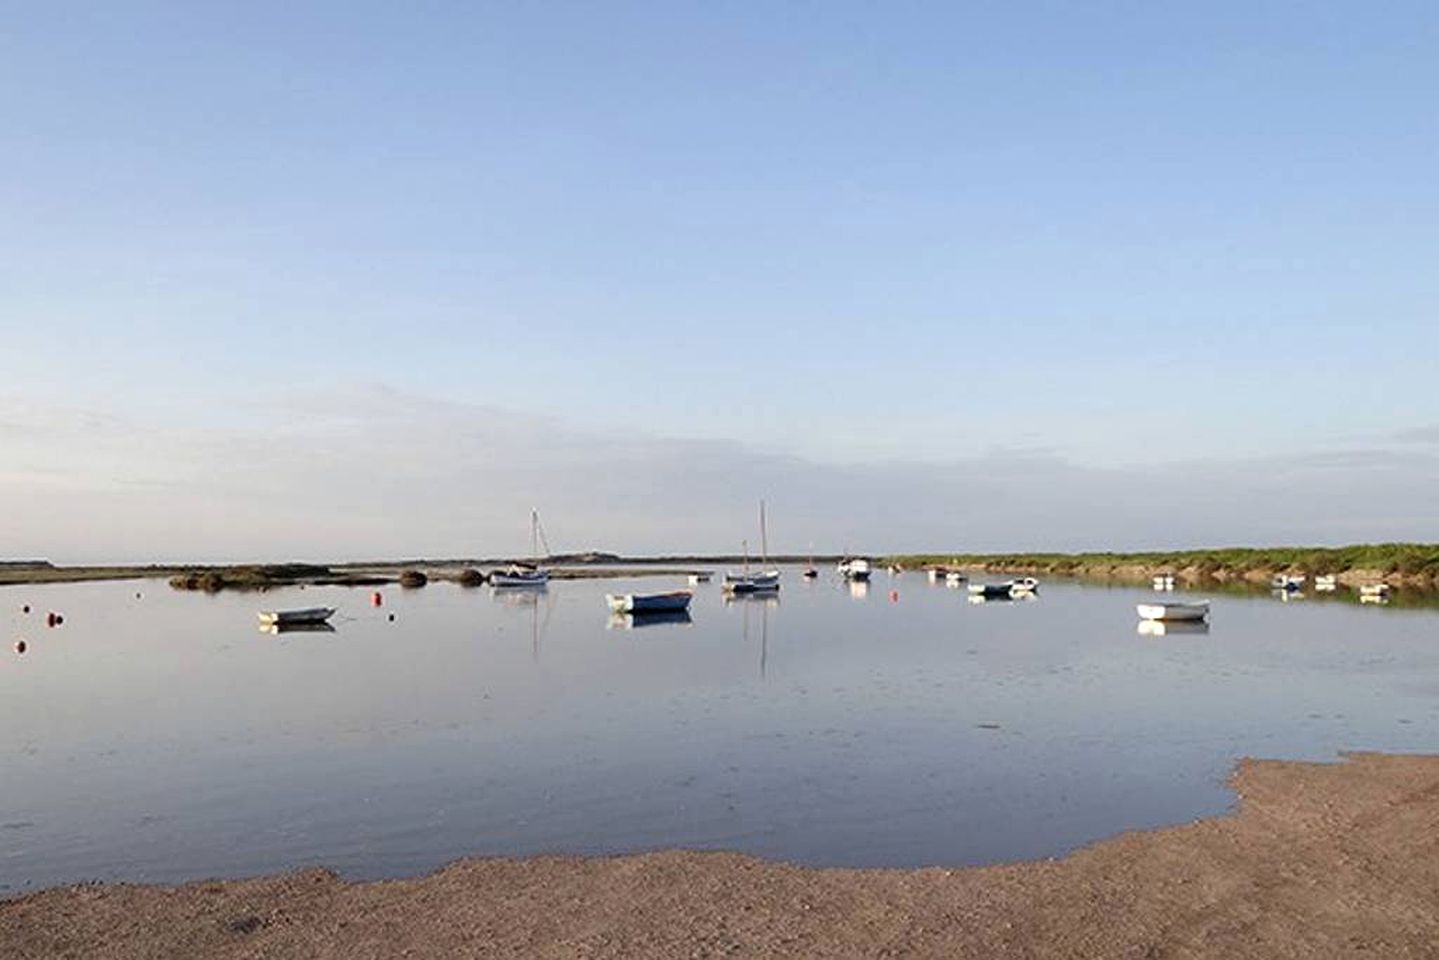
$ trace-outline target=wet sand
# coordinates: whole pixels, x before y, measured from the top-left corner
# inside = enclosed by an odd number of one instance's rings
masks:
[[[669,852],[610,858],[475,859],[419,879],[353,884],[318,870],[234,882],[202,882],[171,888],[112,885],[60,888],[0,903],[0,955],[9,958],[271,957],[359,958],[404,957],[1099,957],[1132,958],[1439,957],[1439,757],[1360,754],[1335,764],[1243,760],[1231,780],[1241,799],[1237,814],[1168,829],[1120,835],[1059,860],[970,869],[866,870],[801,868],[732,854]]]

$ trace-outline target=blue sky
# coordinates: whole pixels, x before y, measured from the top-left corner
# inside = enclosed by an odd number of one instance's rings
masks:
[[[498,552],[523,546],[526,506],[538,500],[561,544],[637,549],[727,549],[761,495],[793,517],[787,545],[983,548],[1177,545],[1255,540],[1439,539],[1439,519],[1427,502],[1395,509],[1439,480],[1433,394],[1439,296],[1439,11],[1428,4],[213,4],[0,4],[0,493],[23,508],[0,522],[0,550],[62,558]],[[272,492],[234,481],[237,451],[264,467]],[[1158,483],[1150,471],[1171,471],[1151,511],[1122,508]],[[313,528],[329,496],[353,509]]]

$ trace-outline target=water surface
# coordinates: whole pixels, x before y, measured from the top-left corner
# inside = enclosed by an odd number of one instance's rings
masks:
[[[0,894],[88,879],[176,882],[324,864],[355,878],[412,875],[469,854],[608,853],[671,847],[728,849],[819,865],[973,864],[1056,855],[1122,830],[1174,823],[1222,812],[1234,801],[1223,780],[1237,756],[1332,759],[1340,749],[1439,750],[1439,612],[1253,597],[1217,596],[1209,633],[1148,636],[1137,632],[1134,604],[1152,591],[1048,582],[1035,602],[969,604],[966,594],[909,574],[856,593],[829,578],[808,585],[789,569],[778,601],[723,602],[717,584],[698,586],[691,620],[629,628],[606,612],[605,591],[673,587],[674,580],[558,581],[540,595],[434,584],[421,590],[385,589],[383,608],[369,606],[369,590],[315,588],[207,596],[148,582],[0,587]],[[323,605],[340,607],[333,633],[262,634],[255,628],[257,608]],[[64,626],[45,628],[47,610],[64,612]]]

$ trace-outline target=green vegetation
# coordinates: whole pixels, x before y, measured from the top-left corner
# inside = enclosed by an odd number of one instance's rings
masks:
[[[1241,576],[1252,573],[1293,572],[1311,575],[1342,574],[1348,571],[1370,571],[1428,580],[1439,578],[1439,544],[1389,543],[1323,547],[1217,548],[1185,551],[979,554],[935,554],[896,556],[885,560],[909,567],[949,565],[1011,569],[1030,569],[1062,574],[1083,574],[1108,570],[1141,569],[1153,572],[1191,570],[1202,576]]]

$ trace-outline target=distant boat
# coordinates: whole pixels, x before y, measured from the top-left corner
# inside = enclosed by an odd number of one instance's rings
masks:
[[[712,578],[712,574],[706,571],[701,571],[688,574],[688,581],[690,585],[697,585],[710,582]]]
[[[1391,591],[1391,587],[1386,583],[1376,583],[1361,585],[1359,591],[1361,597],[1387,597]]]
[[[807,580],[813,580],[818,578],[819,574],[817,570],[813,566],[809,566],[802,572],[802,577]]]
[[[1162,591],[1173,590],[1175,585],[1175,578],[1171,575],[1158,575],[1153,577],[1153,589],[1157,591]]]
[[[692,591],[674,591],[665,593],[645,594],[606,594],[606,600],[611,610],[618,613],[633,613],[637,614],[680,611],[688,608],[692,598]]]
[[[776,569],[763,570],[757,573],[750,573],[747,541],[743,541],[744,545],[744,565],[741,573],[726,572],[722,585],[725,591],[734,593],[774,592],[780,589],[780,571]],[[762,551],[761,566],[767,566],[767,535],[765,503],[761,500],[759,513]]]
[[[872,569],[868,560],[863,558],[845,558],[838,564],[837,569],[839,573],[844,579],[854,581],[868,581],[871,575]]]
[[[1209,614],[1210,605],[1208,599],[1200,601],[1141,603],[1136,606],[1137,613],[1142,620],[1155,621],[1195,621],[1204,620]]]
[[[947,571],[944,576],[944,580],[947,585],[955,587],[966,582],[967,578],[965,574],[959,571]]]
[[[514,563],[502,570],[492,571],[489,576],[491,584],[496,587],[537,587],[546,585],[550,577],[550,571],[539,566],[539,542],[543,535],[541,529],[537,510],[531,510],[532,562]],[[549,554],[548,543],[545,554]]]
[[[1273,578],[1270,585],[1273,589],[1289,591],[1296,591],[1300,589],[1305,581],[1306,577],[1302,575],[1286,575],[1282,574]]]
[[[290,610],[270,611],[261,611],[257,614],[261,624],[267,626],[287,626],[323,624],[336,613],[336,608],[321,607]]]
[[[1035,594],[1039,585],[1038,581],[1032,577],[1025,577],[1015,580],[1005,581],[1001,583],[972,583],[967,587],[970,593],[979,596],[989,598],[1006,597]]]
[[[1317,591],[1332,591],[1336,589],[1338,584],[1337,576],[1333,575],[1321,575],[1314,578],[1314,586]]]

